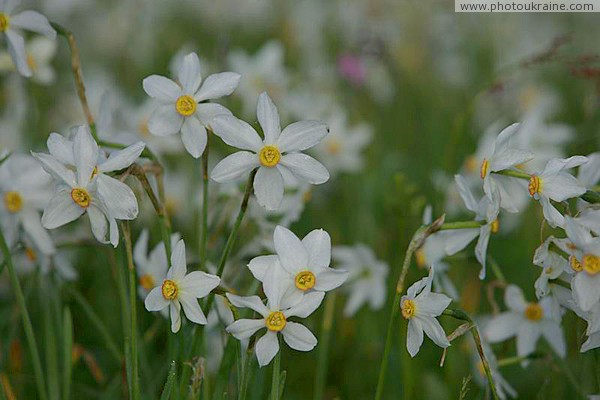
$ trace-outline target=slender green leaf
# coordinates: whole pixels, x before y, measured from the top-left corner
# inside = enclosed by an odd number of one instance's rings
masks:
[[[173,388],[176,377],[176,361],[172,361],[165,385],[161,395],[160,400],[166,400],[170,399],[172,390]]]

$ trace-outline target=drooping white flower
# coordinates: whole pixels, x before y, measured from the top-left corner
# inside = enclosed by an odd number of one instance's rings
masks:
[[[511,142],[515,134],[519,132],[520,128],[519,124],[512,124],[500,132],[494,143],[492,154],[484,158],[480,167],[480,176],[484,181],[483,189],[485,193],[491,201],[496,201],[493,197],[495,194],[495,187],[500,198],[500,206],[510,212],[517,212],[518,210],[513,202],[511,198],[511,194],[503,184],[501,179],[491,173],[513,168],[530,160],[535,156],[529,151],[512,147]]]
[[[36,37],[25,44],[25,50],[29,67],[32,73],[31,80],[39,84],[48,85],[54,82],[56,78],[56,74],[51,64],[52,60],[56,54],[57,42],[44,37]],[[14,71],[16,68],[9,53],[2,53],[0,56],[0,71]]]
[[[56,181],[56,190],[45,209],[42,218],[42,225],[48,229],[54,229],[64,225],[78,218],[86,212],[89,216],[93,233],[97,240],[106,243],[105,236],[109,230],[110,242],[115,248],[118,244],[119,234],[116,220],[131,220],[136,218],[138,213],[138,204],[132,190],[125,184],[114,178],[110,177],[106,173],[123,169],[131,165],[144,149],[144,144],[140,142],[123,150],[112,153],[108,158],[103,158],[96,143],[92,137],[87,126],[80,126],[72,141],[57,134],[51,134],[47,142],[50,154],[32,153],[41,163],[43,167]]]
[[[180,312],[182,307],[188,320],[195,323],[203,325],[208,322],[197,300],[206,296],[220,284],[220,277],[200,271],[194,271],[187,274],[185,243],[181,239],[174,248],[171,257],[170,267],[161,285],[152,289],[145,299],[145,306],[148,311],[160,311],[169,307],[171,322],[171,329],[173,333],[177,333],[181,326],[181,319]]]
[[[402,296],[400,304],[402,316],[408,321],[407,349],[412,358],[417,354],[423,342],[423,332],[437,345],[443,348],[449,347],[450,343],[442,327],[436,318],[445,310],[453,300],[444,294],[430,292],[433,281],[434,268],[432,267],[429,272],[429,276],[418,281],[408,288],[406,295]]]
[[[136,266],[138,278],[138,293],[141,298],[145,298],[150,291],[155,287],[157,283],[162,282],[166,278],[168,267],[168,259],[166,253],[165,247],[163,242],[158,243],[149,253],[148,249],[149,233],[147,229],[143,229],[133,249],[133,258]],[[180,240],[180,234],[175,233],[171,235],[171,245],[173,249]]]
[[[0,3],[0,34],[6,38],[9,52],[18,71],[22,75],[28,77],[32,76],[32,69],[25,48],[25,41],[23,37],[22,30],[34,32],[41,34],[51,39],[56,38],[56,32],[51,26],[47,18],[38,12],[29,10],[14,14],[15,9],[20,6],[21,0],[2,0]]]
[[[578,306],[584,311],[590,311],[600,300],[600,237],[594,237],[589,230],[570,217],[565,217],[565,229],[568,237],[574,246],[565,246],[564,251],[570,254],[569,262],[572,269],[576,271],[571,283],[573,292],[573,296]]]
[[[536,174],[532,174],[529,182],[528,189],[530,196],[537,200],[539,200],[542,206],[544,217],[552,227],[560,226],[564,228],[565,219],[556,208],[552,205],[551,200],[559,202],[584,194],[587,190],[574,176],[564,171],[586,163],[588,158],[581,156],[574,156],[567,159],[553,159],[549,161],[541,172]]]
[[[251,260],[248,266],[255,278],[264,283],[267,274],[274,273],[272,269],[283,269],[285,273],[282,285],[285,289],[285,295],[282,299],[282,307],[290,306],[300,301],[304,294],[314,291],[327,292],[340,286],[348,278],[348,272],[330,268],[331,256],[331,240],[329,234],[321,229],[312,231],[301,240],[290,230],[282,226],[277,226],[274,231],[273,241],[277,255],[260,256]]]
[[[553,244],[559,245],[565,239],[557,239],[551,235],[535,251],[533,259],[533,264],[542,267],[542,272],[534,285],[537,297],[541,298],[551,294],[553,285],[551,281],[558,279],[564,274],[573,274],[574,271],[569,267],[569,261],[560,254],[549,248]]]
[[[212,171],[211,178],[220,183],[234,180],[258,167],[254,182],[254,190],[258,203],[268,209],[278,209],[284,194],[284,181],[283,174],[290,172],[298,179],[313,184],[322,184],[329,179],[329,172],[320,162],[302,152],[319,143],[328,133],[326,125],[317,121],[302,121],[294,123],[281,130],[278,111],[269,96],[264,92],[259,96],[257,111],[258,120],[264,132],[264,139],[247,123],[232,116],[217,116],[212,123],[213,130],[225,143],[243,150],[235,153],[220,161]]]
[[[241,76],[236,73],[226,72],[210,75],[203,82],[200,67],[200,62],[196,53],[191,53],[185,56],[178,72],[177,82],[165,77],[157,75],[152,75],[144,79],[143,84],[144,89],[148,95],[159,101],[160,105],[150,118],[148,122],[148,128],[151,133],[161,136],[175,134],[181,132],[181,138],[188,153],[198,159],[204,151],[207,141],[207,133],[206,128],[210,128],[212,119],[218,115],[232,115],[228,109],[218,104],[205,102],[232,94],[237,86]]]
[[[0,196],[2,201],[0,205],[0,226],[9,244],[15,244],[19,239],[19,233],[22,228],[43,254],[50,255],[56,251],[53,241],[46,229],[42,226],[40,213],[46,205],[51,191],[51,177],[43,171],[38,162],[29,155],[13,154],[5,162],[0,165]]]
[[[317,344],[317,339],[305,325],[288,320],[293,317],[306,318],[318,308],[326,293],[315,291],[305,294],[299,302],[290,307],[283,307],[281,301],[284,296],[286,273],[281,269],[274,269],[272,273],[267,274],[263,285],[263,289],[267,298],[266,306],[258,296],[241,297],[227,293],[227,297],[235,307],[249,308],[260,314],[262,318],[258,319],[239,319],[225,329],[239,340],[247,339],[261,329],[266,328],[267,332],[256,343],[256,353],[258,362],[261,367],[269,364],[279,350],[279,344],[278,333],[281,333],[288,346],[299,351],[311,351]]]
[[[386,298],[387,279],[389,272],[389,267],[387,263],[377,259],[372,249],[361,243],[353,246],[335,246],[332,250],[332,257],[335,264],[342,270],[348,271],[348,278],[346,283],[343,288],[348,297],[344,310],[344,314],[347,318],[353,316],[364,304],[368,304],[371,310],[375,311],[380,309],[384,306]]]
[[[551,299],[547,297],[542,298],[539,302],[526,302],[522,290],[514,285],[508,285],[505,292],[505,303],[510,309],[494,317],[488,323],[483,335],[492,343],[500,342],[516,336],[517,352],[519,357],[524,357],[534,352],[538,340],[542,335],[560,358],[566,356],[566,347],[564,335],[559,320],[555,319],[556,315],[552,311]],[[526,365],[527,360],[521,364]]]

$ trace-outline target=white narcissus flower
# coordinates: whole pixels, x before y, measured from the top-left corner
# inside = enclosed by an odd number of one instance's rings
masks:
[[[148,311],[160,311],[169,307],[171,322],[171,329],[173,333],[177,333],[181,326],[181,319],[180,312],[182,307],[188,320],[195,323],[203,325],[208,322],[197,300],[206,296],[220,284],[220,277],[200,271],[194,271],[187,274],[185,243],[181,239],[174,248],[171,257],[171,265],[161,285],[152,289],[145,299],[145,306]]]
[[[168,266],[168,260],[164,244],[161,240],[149,253],[148,250],[149,232],[145,228],[141,233],[133,249],[133,258],[137,269],[138,279],[138,293],[141,298],[145,298],[148,293],[155,287],[157,283],[164,281],[167,274]],[[171,247],[174,248],[181,238],[180,234],[175,233],[171,235]]]
[[[152,75],[144,79],[143,87],[148,95],[159,101],[160,105],[150,118],[148,122],[148,129],[152,134],[160,136],[171,135],[181,132],[181,139],[188,153],[198,159],[204,151],[207,141],[207,132],[206,128],[210,128],[212,119],[218,115],[232,115],[228,109],[218,104],[206,102],[210,100],[217,99],[231,94],[239,84],[240,75],[236,73],[226,72],[210,75],[203,81],[198,57],[194,52],[185,56],[178,72],[177,82],[163,76]]]
[[[436,318],[445,310],[453,300],[444,294],[430,292],[433,280],[434,269],[432,266],[428,276],[415,283],[407,290],[407,294],[402,297],[400,304],[402,316],[408,321],[407,349],[412,358],[417,354],[423,342],[423,332],[437,345],[443,348],[449,347],[450,343],[442,327]]]
[[[261,367],[268,365],[279,351],[279,344],[278,333],[282,334],[285,342],[293,349],[300,351],[311,351],[317,344],[317,339],[310,330],[303,325],[289,320],[291,317],[306,318],[314,312],[320,305],[326,293],[314,291],[304,295],[299,303],[287,308],[282,307],[281,301],[284,294],[286,277],[284,270],[276,269],[266,276],[263,289],[267,298],[267,305],[263,304],[262,300],[257,296],[241,297],[227,293],[227,297],[235,307],[249,308],[260,314],[262,318],[258,319],[239,319],[225,329],[239,340],[247,339],[261,329],[266,328],[267,332],[256,343],[255,349],[258,362]]]
[[[575,247],[566,246],[563,250],[570,254],[569,262],[572,269],[576,272],[571,282],[574,300],[581,309],[586,312],[591,310],[600,300],[600,237],[593,237],[589,230],[570,217],[565,217],[565,229],[568,237]]]
[[[51,134],[47,142],[50,154],[32,153],[41,163],[43,167],[57,182],[56,190],[45,209],[42,218],[42,225],[48,229],[55,229],[75,220],[85,213],[89,216],[94,236],[101,242],[106,243],[105,236],[109,231],[109,241],[115,248],[119,243],[119,234],[116,220],[134,220],[138,213],[138,204],[133,191],[124,183],[105,174],[126,168],[134,162],[144,149],[144,144],[140,142],[117,152],[113,152],[108,158],[104,159],[87,126],[80,126],[72,141],[57,134]]]
[[[51,39],[56,38],[56,32],[51,26],[47,18],[38,12],[29,10],[21,12],[15,15],[12,14],[20,4],[21,0],[0,0],[0,33],[5,36],[9,52],[18,71],[22,75],[28,77],[32,76],[32,69],[25,48],[25,42],[22,34],[22,30],[30,31],[42,34]]]
[[[524,357],[534,352],[538,340],[542,335],[558,356],[562,357],[566,356],[566,347],[564,335],[559,320],[555,319],[556,315],[553,311],[550,297],[543,297],[539,303],[535,302],[528,303],[525,299],[522,290],[514,285],[508,285],[505,294],[505,303],[508,307],[509,311],[504,312],[492,318],[487,325],[483,335],[492,343],[500,342],[516,336],[517,352],[519,357]],[[524,360],[521,365],[527,365],[528,361]]]
[[[553,159],[548,162],[543,170],[537,174],[532,174],[529,182],[528,189],[530,196],[537,200],[539,200],[542,206],[544,217],[552,227],[564,227],[565,219],[556,208],[552,205],[551,200],[561,202],[571,198],[580,196],[587,191],[586,187],[579,182],[577,178],[565,171],[586,163],[589,160],[583,156],[575,156],[565,159]]]
[[[332,249],[332,256],[335,263],[343,270],[348,271],[348,281],[344,286],[344,291],[349,294],[344,310],[345,317],[351,317],[367,302],[373,311],[381,309],[384,306],[386,298],[387,277],[389,273],[389,265],[382,261],[377,260],[371,248],[363,244],[358,244],[354,246],[337,246]]]
[[[5,233],[8,242],[11,246],[19,240],[19,234],[21,227],[38,248],[44,255],[52,255],[56,250],[50,235],[42,225],[40,212],[45,206],[51,193],[51,178],[43,170],[35,159],[28,155],[13,154],[4,163],[0,164],[0,223],[0,227]]]
[[[348,271],[336,270],[329,267],[331,260],[331,240],[328,233],[320,229],[312,231],[301,240],[290,230],[282,226],[277,226],[274,231],[273,241],[277,255],[260,256],[251,260],[248,266],[255,278],[264,283],[266,275],[273,272],[273,268],[285,270],[284,279],[282,286],[285,291],[285,295],[282,299],[282,306],[290,306],[301,300],[303,295],[312,291],[327,292],[340,286],[348,277]]]
[[[558,253],[550,249],[550,244],[555,244],[562,248],[562,242],[565,239],[557,239],[552,235],[545,240],[543,244],[538,247],[534,253],[533,264],[543,268],[542,272],[539,277],[535,282],[534,286],[536,291],[536,297],[541,298],[551,294],[551,289],[554,285],[550,282],[557,279],[564,273],[569,274],[573,274],[573,270],[569,267],[569,261]]]
[[[25,48],[28,64],[32,73],[31,80],[42,85],[49,85],[55,81],[56,75],[51,63],[56,53],[57,46],[57,42],[44,37],[35,37],[27,43]],[[15,71],[15,66],[9,53],[2,53],[0,56],[0,71]]]
[[[600,152],[596,152],[588,155],[586,158],[588,158],[588,162],[584,164],[579,168],[578,175],[578,179],[581,184],[587,188],[591,189],[600,182]]]
[[[211,174],[211,178],[220,183],[232,181],[258,167],[254,182],[254,193],[259,204],[270,210],[277,209],[282,201],[284,193],[284,179],[282,174],[290,172],[298,179],[313,184],[321,184],[329,180],[329,172],[320,162],[301,152],[315,146],[328,134],[327,126],[319,121],[302,121],[294,123],[281,130],[278,111],[269,96],[264,91],[259,97],[257,109],[258,120],[264,132],[264,140],[249,124],[232,116],[218,116],[212,121],[213,132],[229,145],[244,150],[228,156],[216,165]]]
[[[502,180],[491,173],[513,168],[530,160],[535,156],[529,151],[511,147],[511,140],[518,131],[520,127],[518,123],[509,126],[500,132],[494,143],[492,154],[483,160],[480,167],[480,176],[484,181],[483,189],[485,193],[491,201],[496,201],[493,197],[495,194],[494,188],[497,188],[500,199],[500,206],[510,212],[519,212],[512,200],[508,188],[503,185]]]

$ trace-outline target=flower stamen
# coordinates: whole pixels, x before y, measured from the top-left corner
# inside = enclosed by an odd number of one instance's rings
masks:
[[[599,273],[600,271],[600,257],[592,254],[585,254],[583,257],[583,261],[582,266],[585,271],[589,274],[591,275],[595,275]]]
[[[276,146],[270,145],[266,145],[260,150],[259,155],[259,160],[261,164],[266,167],[274,167],[280,162],[281,158],[281,154],[279,150]]]
[[[533,198],[539,197],[539,193],[541,192],[542,186],[542,181],[539,176],[535,175],[532,175],[529,182],[528,187],[528,189],[530,196],[535,197]]]
[[[274,311],[269,314],[265,320],[265,324],[268,330],[275,332],[278,332],[284,329],[286,325],[286,317],[282,312],[278,311]]]
[[[9,19],[8,15],[4,14],[5,13],[0,13],[0,32],[4,32],[8,29],[9,25]]]
[[[74,202],[78,205],[83,208],[88,208],[91,202],[91,197],[85,188],[73,188],[71,192],[71,197]]]
[[[296,274],[295,279],[295,286],[302,291],[306,291],[311,289],[315,286],[316,282],[316,278],[314,274],[310,271],[306,270],[307,271],[302,271]]]
[[[165,300],[173,300],[177,298],[178,293],[178,289],[177,285],[174,281],[166,279],[163,283],[162,286],[161,291],[162,289],[162,294]]]
[[[499,220],[497,217],[491,224],[491,232],[494,233],[498,233],[500,228],[500,225]]]
[[[525,309],[524,314],[527,319],[531,321],[537,321],[543,318],[544,312],[542,307],[537,303],[529,303]]]
[[[489,167],[489,162],[487,159],[483,159],[480,169],[480,178],[483,179],[487,176]]]
[[[407,320],[411,318],[415,315],[416,311],[416,305],[414,301],[410,299],[405,299],[402,303],[401,310],[402,316]]]
[[[19,192],[13,191],[9,191],[4,194],[4,203],[7,210],[12,213],[16,213],[22,210],[23,204],[23,199]]]
[[[569,264],[572,270],[576,272],[579,272],[583,270],[583,267],[579,261],[575,256],[570,256],[569,259]]]
[[[195,100],[191,96],[187,95],[181,95],[176,101],[176,111],[181,115],[186,117],[190,116],[195,113],[197,105]]]

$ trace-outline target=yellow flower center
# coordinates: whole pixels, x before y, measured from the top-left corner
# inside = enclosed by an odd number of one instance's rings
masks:
[[[477,159],[475,156],[471,155],[472,156],[467,157],[464,163],[464,167],[466,171],[472,173],[476,171],[477,165]]]
[[[284,329],[286,325],[286,318],[283,313],[279,311],[275,311],[270,313],[265,320],[265,324],[267,328],[271,331],[278,332]]]
[[[483,159],[480,169],[480,175],[481,179],[484,179],[487,175],[489,167],[489,162],[487,159]]]
[[[74,188],[71,192],[71,197],[74,202],[78,205],[83,208],[88,208],[91,202],[91,197],[85,188]]]
[[[542,181],[539,176],[535,175],[532,175],[529,182],[528,187],[528,189],[530,196],[534,197],[541,192],[542,186]]]
[[[4,32],[8,29],[9,25],[9,19],[8,15],[4,14],[5,13],[0,13],[0,32]]]
[[[583,257],[583,268],[588,274],[593,275],[594,275],[600,272],[600,257],[592,254],[585,254]]]
[[[416,311],[416,305],[414,301],[410,299],[405,299],[402,304],[401,309],[402,316],[406,319],[410,319],[411,318],[415,315]]]
[[[262,165],[266,167],[274,167],[279,163],[281,158],[281,154],[279,150],[276,146],[268,145],[262,148],[259,153],[259,160]]]
[[[26,247],[24,251],[26,257],[29,261],[34,262],[37,260],[37,255],[35,251],[30,247]]]
[[[537,303],[531,303],[529,304],[528,304],[524,312],[525,317],[529,320],[532,321],[537,321],[543,318],[544,312],[542,307]]]
[[[139,283],[144,289],[148,291],[155,287],[155,281],[153,276],[149,274],[144,274],[146,275],[142,275],[139,279]]]
[[[335,139],[330,139],[329,141],[328,139],[326,146],[327,150],[330,154],[334,155],[339,153],[341,149],[341,144],[339,140]]]
[[[579,261],[575,256],[570,256],[569,259],[569,264],[573,271],[578,272],[582,271],[583,269],[583,267]]]
[[[4,203],[7,210],[12,213],[16,213],[22,210],[23,204],[23,199],[19,192],[13,191],[9,191],[4,194]]]
[[[491,224],[491,231],[492,233],[496,233],[498,232],[500,228],[499,220],[497,217]]]
[[[415,259],[417,266],[422,267],[424,267],[426,264],[426,257],[425,252],[423,248],[419,248],[419,249],[415,251]]]
[[[171,280],[165,279],[162,285],[162,294],[165,300],[172,300],[176,298],[177,298],[178,292],[178,288],[175,282]]]
[[[310,271],[302,271],[297,273],[295,277],[295,286],[302,291],[306,291],[312,289],[316,283],[316,278],[314,274]]]
[[[197,105],[195,100],[191,96],[187,95],[183,95],[178,98],[176,102],[176,111],[181,115],[187,117],[193,115],[196,110]]]

